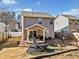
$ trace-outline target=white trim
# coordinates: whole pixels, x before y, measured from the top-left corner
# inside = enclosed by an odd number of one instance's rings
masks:
[[[43,42],[45,42],[45,28],[43,31]]]
[[[24,38],[24,20],[23,16],[21,16],[22,28],[22,41]]]
[[[35,24],[31,26],[24,29],[28,29],[35,26],[39,26],[45,29],[47,29],[47,28],[39,24]]]
[[[27,30],[27,38],[26,40],[28,43],[29,39],[29,30]]]
[[[43,34],[43,41],[40,42],[45,42],[45,31],[48,29],[43,26],[39,24],[35,24],[33,25],[24,29],[28,30],[27,31],[27,38],[26,42],[31,43],[31,41],[29,39],[29,30],[30,32],[29,28],[36,26],[38,26],[44,28],[43,30],[42,28]],[[39,41],[38,40],[38,42],[39,42]]]
[[[40,42],[41,43],[45,42],[45,31],[47,30],[43,29],[42,32],[43,30],[43,41],[38,40],[40,41],[36,41],[36,42]],[[27,38],[26,42],[31,43],[33,43],[33,41],[30,41],[29,38],[29,28],[27,31]]]

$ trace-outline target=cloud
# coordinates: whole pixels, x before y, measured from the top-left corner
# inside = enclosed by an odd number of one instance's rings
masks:
[[[19,9],[15,9],[15,11],[32,11],[32,9],[30,8],[23,8],[25,9],[20,8]]]
[[[22,9],[22,11],[32,11],[32,9],[30,8],[24,8],[26,9]]]
[[[63,14],[74,15],[79,15],[79,9],[71,9],[67,11],[60,13]]]
[[[8,5],[11,4],[16,4],[16,0],[2,0],[1,2],[4,4]]]
[[[37,2],[37,5],[40,5],[41,3],[42,2]]]
[[[27,8],[21,9],[23,8],[19,8],[14,10],[16,13],[17,14],[21,14],[21,11],[32,11],[32,9],[31,8]]]
[[[39,1],[37,2],[36,3],[35,1],[34,6],[40,6],[41,4],[41,2]]]

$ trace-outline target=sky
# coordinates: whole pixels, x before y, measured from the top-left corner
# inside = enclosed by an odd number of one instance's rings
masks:
[[[17,12],[18,13],[20,11],[25,10],[23,11],[28,11],[41,12],[49,13],[51,15],[56,15],[54,16],[61,14],[67,14],[72,15],[79,16],[79,0],[0,0],[0,8],[5,7],[6,7]]]

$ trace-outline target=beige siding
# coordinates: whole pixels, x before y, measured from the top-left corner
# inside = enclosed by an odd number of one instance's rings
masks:
[[[49,18],[43,18],[42,17],[43,21],[41,25],[45,27],[49,30],[49,36],[53,37],[54,39],[54,24],[51,25],[50,22],[51,19]],[[39,24],[38,19],[39,18],[25,18],[24,21],[24,27],[26,28],[34,24]],[[53,21],[54,23],[54,20]]]
[[[44,19],[43,24],[48,30],[49,31],[49,35],[47,36],[51,36],[54,37],[54,21],[53,19],[53,24],[51,26],[50,21],[50,19]]]
[[[26,17],[28,18],[24,18],[24,26],[25,28],[34,24],[38,23],[38,22],[37,18],[30,18]]]
[[[70,34],[74,29],[74,31],[78,31],[79,29],[79,21],[75,20],[69,20],[69,22]],[[70,25],[70,23],[71,23],[71,24]]]

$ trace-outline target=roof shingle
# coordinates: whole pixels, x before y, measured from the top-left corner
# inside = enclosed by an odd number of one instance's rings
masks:
[[[62,16],[64,16],[70,19],[74,19],[79,20],[79,18],[75,16],[69,15],[63,15],[62,13]]]
[[[23,11],[20,13],[24,16],[29,17],[41,17],[52,18],[56,18],[52,16],[47,13],[37,12],[27,11]]]

